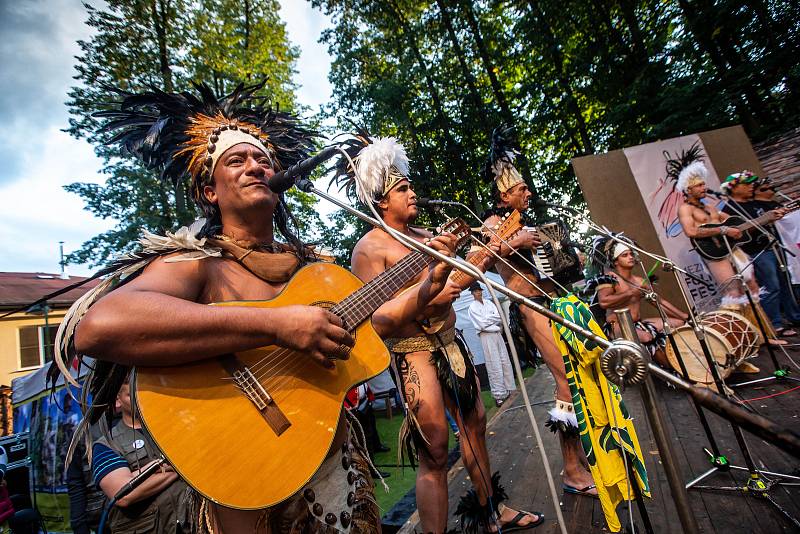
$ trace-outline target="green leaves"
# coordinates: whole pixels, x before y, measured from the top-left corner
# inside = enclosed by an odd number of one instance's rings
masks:
[[[800,51],[796,35],[797,5],[781,1],[742,3],[729,1],[689,0],[495,1],[441,0],[313,0],[332,16],[335,27],[322,36],[334,58],[331,73],[335,100],[328,109],[330,116],[352,118],[378,135],[398,135],[408,147],[416,187],[421,194],[464,201],[478,207],[490,203],[488,184],[479,182],[478,175],[488,149],[490,130],[502,122],[516,125],[520,144],[529,162],[531,179],[545,198],[578,206],[583,204],[570,164],[570,158],[742,122],[755,139],[789,127],[800,111],[797,61],[792,60]]]
[[[97,154],[106,161],[103,173],[108,176],[105,185],[77,182],[65,187],[86,200],[86,209],[99,217],[118,221],[114,229],[93,238],[68,257],[68,262],[100,265],[116,254],[133,248],[143,229],[161,233],[189,223],[198,215],[188,192],[188,183],[169,184],[114,147],[104,145],[110,136],[96,133],[100,122],[91,115],[120,98],[108,89],[114,87],[132,91],[153,87],[168,91],[186,90],[191,80],[207,81],[220,94],[228,92],[240,81],[256,81],[268,77],[264,93],[285,111],[295,108],[293,76],[298,50],[289,44],[285,28],[278,15],[279,5],[276,0],[203,0],[199,2],[180,0],[109,0],[103,9],[84,5],[88,15],[87,24],[94,29],[91,40],[79,42],[81,53],[76,59],[76,85],[70,90],[67,103],[72,117],[66,131],[93,144]],[[312,207],[314,200],[297,195],[291,200],[303,214],[299,222],[319,220]]]

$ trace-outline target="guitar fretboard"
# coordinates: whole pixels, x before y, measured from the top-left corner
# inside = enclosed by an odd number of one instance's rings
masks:
[[[489,256],[489,252],[486,249],[482,248],[480,250],[467,258],[467,262],[475,267],[480,264]],[[462,285],[465,279],[472,277],[464,271],[456,270],[450,277],[450,281],[460,285]]]
[[[419,252],[411,252],[405,256],[393,266],[376,277],[333,307],[330,311],[341,318],[349,328],[354,328],[366,319],[384,303],[391,299],[393,295],[419,274],[434,259]]]
[[[771,214],[767,212],[756,218],[736,226],[735,228],[741,231],[746,231],[758,226],[761,226],[767,224],[771,224],[774,222],[771,218]],[[796,201],[793,201],[783,208],[789,212],[797,210],[800,206],[800,202]]]

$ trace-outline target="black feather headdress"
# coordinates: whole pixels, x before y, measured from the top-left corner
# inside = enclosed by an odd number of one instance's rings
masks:
[[[118,144],[126,152],[140,159],[148,169],[159,170],[163,179],[176,183],[190,176],[193,197],[208,218],[211,214],[202,193],[204,186],[210,184],[214,166],[219,156],[233,144],[241,142],[249,143],[260,148],[273,158],[275,171],[286,168],[307,157],[317,133],[303,126],[294,115],[271,108],[266,97],[256,95],[264,86],[264,81],[248,86],[240,83],[229,95],[218,97],[205,83],[192,83],[195,92],[167,93],[153,87],[150,92],[138,94],[115,90],[123,98],[110,110],[98,112],[94,115],[107,120],[99,132],[114,132],[113,136],[105,144]]]
[[[483,170],[483,176],[486,181],[495,185],[500,192],[505,192],[520,183],[525,183],[515,165],[515,158],[520,154],[513,137],[514,127],[499,126],[493,131],[491,144],[488,157]]]
[[[622,247],[626,247],[626,243],[634,244],[633,240],[624,235],[622,232],[616,233],[611,232],[611,235],[598,235],[593,238],[591,248],[589,261],[593,270],[597,271],[598,274],[602,274],[604,270],[613,267],[614,261],[618,255],[614,252],[618,244]]]
[[[708,172],[702,161],[705,156],[699,142],[695,142],[688,150],[682,150],[674,155],[670,155],[667,151],[662,152],[666,161],[665,165],[666,181],[672,183],[673,190],[677,189],[680,192],[685,192],[687,188],[695,184],[691,182],[695,178],[704,181]]]

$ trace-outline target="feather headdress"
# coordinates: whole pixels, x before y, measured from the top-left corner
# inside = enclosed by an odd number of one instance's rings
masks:
[[[680,192],[685,193],[690,187],[706,182],[708,174],[706,166],[701,161],[697,161],[688,165],[679,173],[676,188]]]
[[[356,196],[364,203],[377,203],[402,180],[409,180],[409,160],[404,146],[394,137],[372,137],[363,128],[359,128],[353,139],[345,143],[345,150],[349,157],[341,157],[336,166],[337,170],[336,181],[351,192],[355,192]]]
[[[621,232],[617,233],[612,232],[611,236],[605,235],[598,235],[593,238],[591,247],[589,260],[594,268],[600,273],[605,269],[613,267],[614,261],[618,256],[630,248],[626,243],[633,244],[633,241]]]
[[[218,98],[207,84],[192,83],[196,92],[167,93],[154,88],[150,92],[138,94],[115,90],[123,98],[110,110],[98,112],[95,116],[108,119],[100,132],[116,132],[105,144],[119,144],[124,151],[139,158],[148,169],[159,170],[163,179],[176,183],[191,176],[193,197],[208,218],[212,215],[202,193],[204,186],[211,183],[214,169],[221,155],[230,147],[240,143],[248,143],[260,149],[272,159],[276,170],[286,168],[307,157],[317,134],[301,125],[296,116],[270,108],[266,98],[255,94],[266,84],[264,80],[251,86],[240,84],[228,95]]]
[[[500,126],[492,132],[492,141],[488,157],[484,167],[484,179],[490,182],[494,182],[501,193],[507,191],[516,185],[525,182],[515,166],[516,155],[520,155],[511,138],[513,127]]]
[[[695,142],[688,150],[677,153],[672,157],[667,151],[663,152],[666,161],[665,168],[667,181],[673,182],[673,188],[684,194],[689,187],[706,180],[707,176],[707,169],[702,161],[705,157],[699,144],[699,142]]]

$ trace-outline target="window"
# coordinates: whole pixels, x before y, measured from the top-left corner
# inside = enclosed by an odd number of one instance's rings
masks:
[[[54,342],[56,334],[59,324],[45,326],[41,325],[20,327],[19,331],[20,351],[20,368],[26,368],[39,367],[53,360]]]

